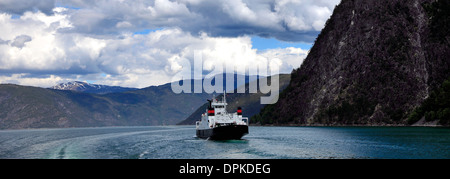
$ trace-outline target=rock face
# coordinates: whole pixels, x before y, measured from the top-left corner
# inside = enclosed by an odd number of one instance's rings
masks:
[[[317,39],[309,54],[300,68],[293,71],[290,84],[280,96],[278,103],[266,106],[253,120],[263,124],[334,125],[382,125],[391,124],[398,125],[407,124],[406,120],[413,109],[419,106],[428,97],[431,90],[438,88],[450,74],[450,26],[450,5],[449,1],[425,0],[371,0],[367,1],[351,0],[344,0],[335,9],[331,17]]]

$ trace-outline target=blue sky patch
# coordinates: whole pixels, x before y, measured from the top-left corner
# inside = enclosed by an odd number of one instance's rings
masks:
[[[165,28],[157,28],[155,29],[146,29],[139,31],[133,33],[133,35],[140,34],[141,35],[145,35],[150,33],[153,32],[160,30],[162,30]]]
[[[291,47],[300,48],[304,50],[309,50],[312,46],[313,44],[311,43],[295,42],[288,42],[280,41],[274,38],[264,38],[257,36],[252,36],[251,39],[253,48],[260,50],[274,49],[279,48],[284,48]]]

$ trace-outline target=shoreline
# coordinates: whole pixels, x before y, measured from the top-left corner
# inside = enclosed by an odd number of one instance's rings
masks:
[[[432,124],[426,123],[424,124],[414,124],[410,125],[402,124],[373,124],[369,125],[365,124],[272,124],[268,125],[254,124],[249,124],[249,126],[253,126],[272,127],[450,127],[450,126],[446,126],[437,124]]]
[[[262,125],[259,123],[253,124],[249,124],[249,126],[278,126],[283,127],[281,126],[292,127],[450,127],[450,126],[438,124],[439,120],[430,121],[426,121],[425,118],[423,118],[413,124],[382,124],[378,123],[372,124],[341,124],[337,123],[331,124],[322,124],[318,123],[308,124],[296,124],[292,123],[282,124],[268,124]]]
[[[450,126],[436,125],[437,126],[425,125],[385,125],[250,125],[248,126],[255,127],[422,127],[441,128],[450,128]]]

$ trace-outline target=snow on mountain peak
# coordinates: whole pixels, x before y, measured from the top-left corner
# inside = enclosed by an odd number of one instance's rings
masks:
[[[52,87],[50,87],[50,89],[63,90],[68,90],[81,92],[92,93],[103,94],[117,92],[122,92],[126,91],[135,90],[135,88],[128,88],[117,86],[109,86],[105,85],[91,84],[86,82],[76,81],[70,81],[72,82],[61,83]]]

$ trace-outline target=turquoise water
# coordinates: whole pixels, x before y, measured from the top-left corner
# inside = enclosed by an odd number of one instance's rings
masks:
[[[153,126],[151,127],[115,127],[93,128],[47,129],[25,130],[8,130],[0,131],[0,158],[111,158],[152,159],[156,158],[169,159],[182,159],[225,158],[254,159],[267,158],[271,159],[312,158],[370,158],[450,158],[450,128],[400,127],[249,127],[250,134],[243,137],[243,140],[220,141],[212,141],[195,138],[195,128],[191,126]]]

